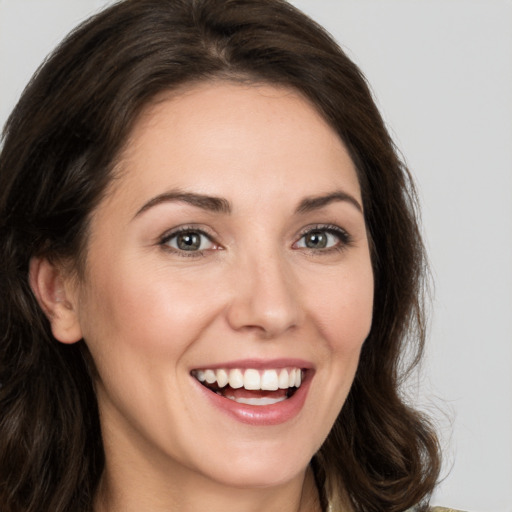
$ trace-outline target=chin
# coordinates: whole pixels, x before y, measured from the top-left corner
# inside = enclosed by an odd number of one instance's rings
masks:
[[[226,457],[223,463],[215,465],[215,473],[209,477],[229,487],[242,488],[265,488],[281,486],[291,481],[299,475],[303,474],[309,464],[311,457],[301,458],[299,461],[297,456],[301,449],[297,449],[293,455],[286,455],[275,451],[267,457],[264,457],[262,451],[255,447],[251,453],[245,454],[235,460],[230,460]]]
[[[299,468],[295,467],[293,471],[271,470],[263,470],[248,468],[244,468],[243,471],[234,471],[229,470],[222,474],[216,473],[215,478],[221,483],[227,486],[236,488],[251,489],[279,487],[284,485],[295,479],[298,475],[302,475],[306,469],[306,466]]]

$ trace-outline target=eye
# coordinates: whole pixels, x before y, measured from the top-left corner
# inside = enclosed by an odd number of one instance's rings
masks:
[[[322,250],[326,251],[332,249],[342,249],[350,244],[350,237],[346,231],[336,226],[316,226],[303,233],[299,240],[295,243],[295,248],[303,248],[311,250]]]
[[[217,247],[208,234],[200,230],[196,229],[185,228],[171,233],[167,235],[162,239],[161,244],[179,252],[199,253],[205,250],[215,249]]]

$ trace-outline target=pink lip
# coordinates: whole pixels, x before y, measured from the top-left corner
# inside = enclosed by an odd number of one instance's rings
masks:
[[[298,360],[288,360],[276,365],[276,361],[266,361],[258,366],[254,361],[239,361],[217,366],[207,366],[207,368],[263,368],[298,367],[308,369],[301,385],[290,398],[272,405],[257,406],[239,403],[235,401],[217,394],[206,387],[192,377],[205,399],[209,401],[215,407],[239,422],[255,426],[266,426],[283,424],[297,416],[304,406],[314,374],[310,364],[297,364]]]
[[[232,369],[236,368],[241,369],[266,369],[293,368],[312,369],[313,365],[306,360],[294,358],[282,358],[278,359],[265,360],[261,359],[248,359],[238,360],[215,364],[208,363],[203,366],[198,366],[193,369],[210,369],[214,370],[219,369]]]

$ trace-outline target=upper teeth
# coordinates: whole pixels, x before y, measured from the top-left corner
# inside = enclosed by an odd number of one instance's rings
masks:
[[[215,369],[193,370],[193,375],[201,382],[205,382],[209,384],[216,383],[221,388],[227,385],[235,389],[243,387],[248,390],[268,390],[287,389],[291,387],[300,387],[302,380],[302,370],[299,368],[286,368],[282,369],[267,369],[262,371],[255,369]]]

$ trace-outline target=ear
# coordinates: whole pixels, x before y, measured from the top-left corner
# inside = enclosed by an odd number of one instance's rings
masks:
[[[76,288],[71,277],[66,273],[64,269],[50,262],[45,258],[39,258],[33,257],[30,262],[29,271],[29,281],[33,292],[40,306],[50,322],[53,335],[60,342],[70,344],[77,342],[82,338],[82,334],[78,317]]]

